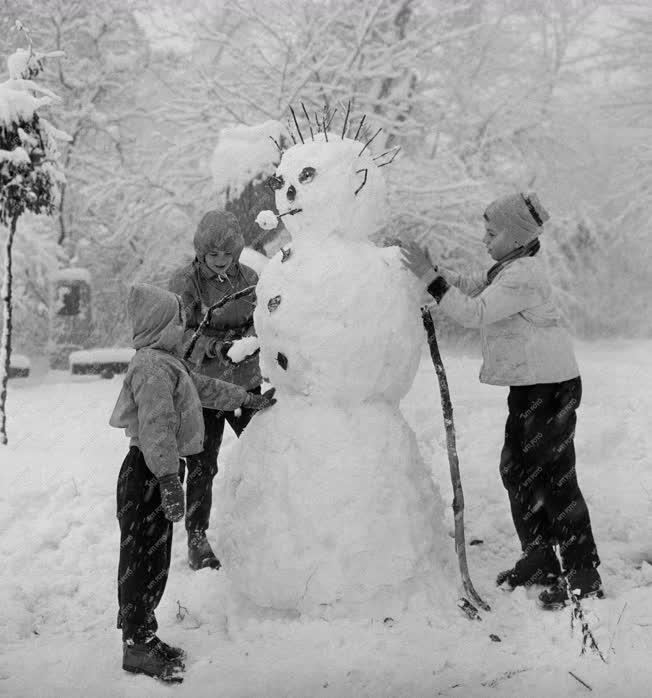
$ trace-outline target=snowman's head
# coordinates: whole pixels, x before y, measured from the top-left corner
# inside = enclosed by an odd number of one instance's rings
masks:
[[[270,184],[275,190],[275,201],[279,215],[284,215],[285,226],[295,240],[305,239],[318,240],[336,234],[349,240],[365,240],[385,223],[386,211],[386,188],[384,178],[368,148],[363,150],[365,143],[331,133],[327,142],[323,132],[314,134],[314,139],[294,146],[284,152],[274,177],[270,178]]]

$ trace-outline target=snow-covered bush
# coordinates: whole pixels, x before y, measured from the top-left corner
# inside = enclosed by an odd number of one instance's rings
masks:
[[[38,110],[57,101],[56,95],[33,82],[31,78],[42,68],[40,58],[30,50],[20,49],[8,59],[10,79],[0,85],[0,222],[6,225],[26,212],[50,214],[54,211],[61,184],[64,180],[62,168],[59,162],[55,138],[65,136],[38,114]]]

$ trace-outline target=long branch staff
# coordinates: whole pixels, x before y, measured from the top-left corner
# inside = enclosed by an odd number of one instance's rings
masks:
[[[455,527],[455,546],[463,585],[466,592],[476,604],[485,610],[489,611],[490,607],[477,593],[470,578],[466,553],[464,526],[464,500],[456,444],[456,439],[453,415],[453,410],[447,378],[445,370],[439,349],[433,320],[429,309],[422,308],[422,320],[427,333],[428,344],[435,369],[438,378],[446,435],[448,456],[453,492],[453,507]]]

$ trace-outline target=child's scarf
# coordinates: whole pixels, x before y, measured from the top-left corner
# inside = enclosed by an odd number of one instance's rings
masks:
[[[540,242],[537,237],[526,245],[517,248],[498,261],[496,264],[491,267],[487,273],[487,282],[489,286],[495,278],[509,262],[522,257],[534,256],[540,249]]]

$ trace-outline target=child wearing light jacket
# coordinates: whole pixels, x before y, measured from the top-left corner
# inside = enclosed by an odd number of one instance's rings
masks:
[[[483,241],[496,264],[481,274],[465,276],[433,265],[427,252],[412,244],[403,248],[403,264],[422,279],[441,310],[463,326],[480,328],[483,360],[480,382],[509,387],[508,414],[500,463],[501,478],[508,493],[513,521],[522,547],[522,556],[512,568],[498,574],[497,583],[513,586],[539,584],[549,586],[539,596],[540,606],[557,609],[567,603],[567,589],[553,545],[558,544],[566,578],[577,597],[603,596],[598,568],[600,562],[592,532],[588,509],[576,478],[574,442],[576,412],[581,400],[582,384],[570,337],[560,322],[559,314],[552,299],[552,288],[539,253],[542,227],[549,216],[535,194],[525,195],[518,193],[495,200],[484,213],[486,233]]]
[[[274,405],[273,389],[262,395],[252,394],[239,386],[191,372],[187,364],[180,358],[185,328],[185,317],[180,298],[173,293],[145,284],[135,284],[130,291],[128,309],[136,352],[130,363],[120,394],[110,419],[110,426],[124,428],[130,440],[130,447],[119,474],[117,486],[117,516],[120,528],[120,551],[118,577],[118,628],[122,629],[123,649],[123,669],[135,673],[142,673],[167,681],[180,681],[185,652],[158,639],[155,611],[164,591],[169,573],[173,523],[184,517],[183,462],[179,459],[202,451],[204,436],[202,405],[215,409],[232,410],[243,406],[255,411]]]

